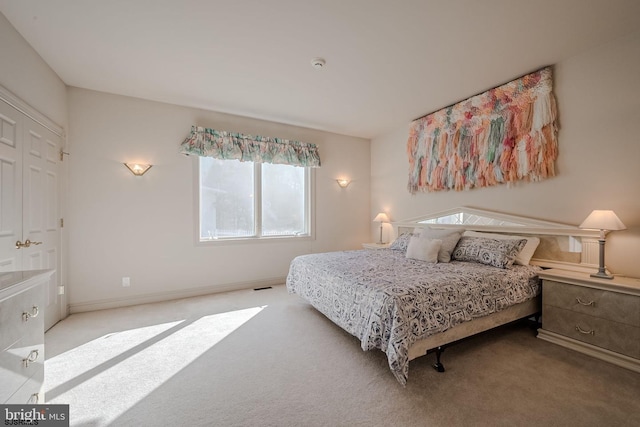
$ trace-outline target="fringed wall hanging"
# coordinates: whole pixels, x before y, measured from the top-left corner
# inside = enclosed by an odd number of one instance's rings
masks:
[[[538,181],[555,175],[554,164],[558,154],[557,133],[557,114],[555,100],[552,91],[552,70],[547,67],[468,99],[427,115],[412,122],[407,145],[409,160],[409,178],[408,189],[413,194],[419,191],[462,190],[514,182],[518,180]]]

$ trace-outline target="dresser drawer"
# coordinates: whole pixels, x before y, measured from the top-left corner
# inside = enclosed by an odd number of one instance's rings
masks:
[[[26,290],[10,298],[0,301],[0,350],[4,350],[25,335],[36,333],[42,334],[44,326],[44,311],[42,289],[40,285]],[[37,317],[30,316],[27,318],[24,313],[34,314],[37,309]]]
[[[44,377],[44,369],[42,367],[3,403],[12,404],[45,404],[45,399],[43,387]]]
[[[4,351],[0,352],[0,378],[2,378],[2,387],[0,387],[0,402],[4,402],[10,397],[13,392],[38,372],[44,369],[44,343],[34,345],[20,340]]]
[[[543,309],[543,329],[622,354],[636,358],[640,358],[640,328],[580,313],[544,304]]]
[[[593,316],[633,326],[640,327],[640,297],[627,294],[562,283],[550,280],[543,280],[543,298],[544,304]]]

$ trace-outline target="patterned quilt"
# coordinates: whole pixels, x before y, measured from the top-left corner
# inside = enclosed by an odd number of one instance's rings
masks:
[[[403,251],[382,249],[337,252],[298,256],[291,263],[286,283],[288,291],[299,295],[335,323],[359,339],[363,350],[380,349],[386,353],[391,371],[402,385],[406,385],[409,363],[408,352],[411,345],[416,341],[446,330],[460,323],[490,314],[533,298],[541,292],[537,273],[541,270],[535,266],[515,266],[507,270],[471,262],[456,261],[433,264],[406,258]]]

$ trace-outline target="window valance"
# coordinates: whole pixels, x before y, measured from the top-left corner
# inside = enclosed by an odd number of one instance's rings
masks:
[[[220,159],[232,159],[262,163],[284,164],[305,167],[320,167],[321,164],[317,146],[312,144],[278,138],[246,135],[196,126],[192,126],[191,132],[181,145],[181,154],[195,155]]]

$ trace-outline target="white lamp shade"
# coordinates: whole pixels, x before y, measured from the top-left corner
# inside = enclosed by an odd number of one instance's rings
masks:
[[[373,220],[373,222],[390,222],[389,218],[386,213],[382,212],[380,214],[379,212]]]
[[[580,224],[579,228],[585,229],[606,230],[612,231],[615,230],[624,230],[626,227],[612,210],[595,210]]]

